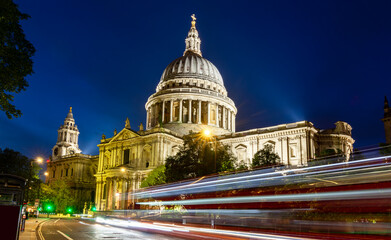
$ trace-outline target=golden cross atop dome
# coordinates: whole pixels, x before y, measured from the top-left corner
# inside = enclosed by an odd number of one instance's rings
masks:
[[[72,107],[70,107],[70,112],[72,112]]]
[[[195,22],[196,19],[195,14],[192,14],[191,17],[192,18],[192,22],[190,23],[192,23],[192,27],[196,28],[195,27],[196,21]]]

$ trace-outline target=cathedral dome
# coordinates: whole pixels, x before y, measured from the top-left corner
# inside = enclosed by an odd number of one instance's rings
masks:
[[[212,131],[214,135],[220,135],[235,132],[235,119],[237,111],[234,103],[228,96],[227,90],[225,89],[223,79],[217,68],[209,61],[202,57],[201,47],[201,41],[196,26],[195,17],[193,13],[192,18],[191,27],[185,40],[185,50],[182,56],[171,62],[165,69],[156,88],[156,92],[149,97],[145,106],[147,113],[146,129],[149,130],[156,127],[162,127],[183,136],[192,132],[199,132],[206,128]]]
[[[207,80],[214,83],[224,86],[222,77],[220,73],[216,67],[209,61],[198,54],[191,51],[187,51],[183,56],[178,58],[169,64],[164,71],[160,79],[160,83],[174,79],[181,78],[193,78]]]

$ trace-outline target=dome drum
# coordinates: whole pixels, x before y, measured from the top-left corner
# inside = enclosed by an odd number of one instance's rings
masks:
[[[201,130],[206,127],[210,127],[219,128],[219,132],[222,134],[233,132],[235,131],[235,124],[236,108],[230,104],[223,101],[215,100],[206,97],[186,96],[171,95],[171,97],[167,96],[163,98],[156,98],[150,99],[146,105],[147,113],[147,130],[161,125],[165,128],[167,128],[182,135],[188,134],[190,130],[194,131]]]

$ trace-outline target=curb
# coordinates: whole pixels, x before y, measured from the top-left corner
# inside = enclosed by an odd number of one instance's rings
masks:
[[[45,240],[41,231],[41,228],[44,223],[52,219],[47,219],[45,220],[44,220],[39,223],[38,224],[35,229],[35,238],[38,240]]]

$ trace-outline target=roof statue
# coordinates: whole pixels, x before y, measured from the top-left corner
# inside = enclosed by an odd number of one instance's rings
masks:
[[[129,119],[127,118],[125,122],[125,128],[130,129],[131,128]]]
[[[191,16],[192,20],[191,24],[192,22],[192,28],[195,28],[196,20],[195,22],[196,19],[195,14],[192,14]]]
[[[141,122],[139,126],[139,131],[143,131],[144,129],[143,124]]]
[[[114,132],[114,136],[118,135],[117,134],[117,130],[115,128]]]

